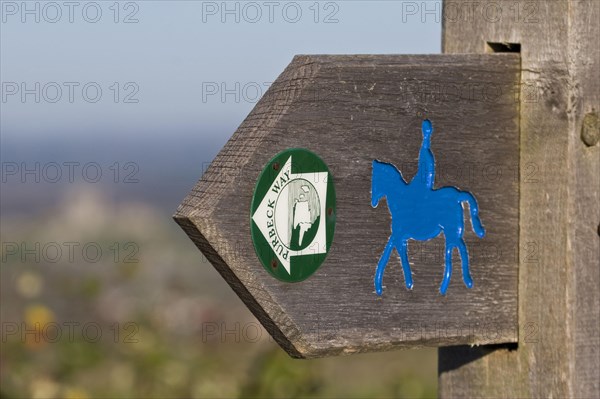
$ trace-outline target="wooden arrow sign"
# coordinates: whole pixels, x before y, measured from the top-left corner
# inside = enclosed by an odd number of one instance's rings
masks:
[[[406,347],[517,342],[517,293],[519,234],[519,54],[488,54],[484,55],[369,56],[296,56],[223,148],[191,193],[184,199],[174,218],[281,346],[293,357],[313,357]],[[535,165],[528,165],[522,178],[535,179]]]

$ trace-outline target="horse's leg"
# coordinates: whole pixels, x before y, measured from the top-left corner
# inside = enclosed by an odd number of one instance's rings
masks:
[[[374,283],[377,295],[382,296],[382,284],[383,274],[386,266],[389,259],[394,246],[392,237],[390,237],[378,264],[374,280]]]
[[[440,288],[440,294],[445,295],[449,285],[451,277],[452,271],[452,255],[454,246],[446,241],[445,256],[445,269],[442,284]]]
[[[460,253],[462,266],[463,281],[468,288],[473,288],[473,281],[470,274],[469,263],[469,258],[467,249],[464,240],[461,238],[458,242],[458,248]]]
[[[407,254],[407,246],[408,248],[407,240],[403,240],[401,244],[401,248],[400,252],[401,260],[405,281],[406,286],[409,290],[413,288],[413,283],[410,266]]]

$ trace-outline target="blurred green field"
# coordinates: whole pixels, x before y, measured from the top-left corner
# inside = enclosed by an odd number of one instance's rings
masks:
[[[0,231],[3,241],[0,287],[0,305],[2,328],[2,349],[0,355],[0,398],[233,398],[237,397],[284,398],[360,398],[373,397],[418,398],[436,397],[437,391],[437,354],[434,348],[311,360],[292,360],[279,348],[207,261],[166,213],[146,203],[115,201],[101,191],[77,188],[65,192],[59,206],[42,214],[25,216],[3,213]]]

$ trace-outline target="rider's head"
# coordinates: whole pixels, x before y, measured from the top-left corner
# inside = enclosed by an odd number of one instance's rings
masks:
[[[433,131],[433,129],[431,121],[429,119],[425,119],[422,123],[422,132],[425,139],[429,139]]]

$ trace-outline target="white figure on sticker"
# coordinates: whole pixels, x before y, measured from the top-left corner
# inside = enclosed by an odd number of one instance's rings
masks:
[[[300,194],[298,199],[295,199],[293,214],[293,229],[300,227],[298,239],[298,246],[302,246],[303,238],[305,233],[309,230],[312,225],[313,221],[311,215],[309,207],[309,203],[307,199],[305,194]],[[307,185],[302,185],[301,188],[304,193],[309,193],[310,189]]]

